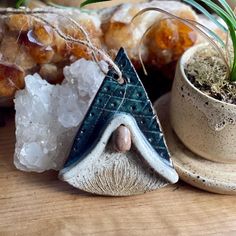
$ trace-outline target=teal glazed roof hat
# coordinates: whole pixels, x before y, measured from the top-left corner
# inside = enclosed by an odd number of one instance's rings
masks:
[[[162,178],[167,182],[174,183],[178,181],[178,176],[173,167],[158,120],[145,90],[135,70],[123,48],[121,48],[117,56],[115,61],[122,73],[124,81],[122,84],[117,81],[117,76],[114,70],[110,69],[101,86],[76,135],[69,157],[59,175],[64,180],[76,174],[76,166],[80,164],[83,160],[102,153],[109,144],[110,137],[115,129],[122,124],[130,129],[132,141],[132,146],[145,163],[151,170]],[[96,147],[100,144],[100,148]]]

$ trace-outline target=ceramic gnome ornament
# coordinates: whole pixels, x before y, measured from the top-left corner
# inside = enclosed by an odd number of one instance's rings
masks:
[[[76,136],[68,159],[64,167],[59,174],[60,178],[77,188],[85,191],[101,195],[123,196],[127,195],[138,194],[157,189],[169,183],[174,183],[178,181],[178,176],[173,167],[163,136],[160,126],[151,104],[134,68],[128,58],[124,50],[121,48],[115,61],[123,75],[124,83],[118,83],[114,69],[109,71],[80,127]]]

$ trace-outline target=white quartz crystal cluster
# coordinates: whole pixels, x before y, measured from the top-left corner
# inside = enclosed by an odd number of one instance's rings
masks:
[[[94,62],[81,59],[71,65],[64,68],[64,82],[60,85],[52,85],[41,78],[38,74],[30,75],[25,78],[26,85],[25,89],[17,92],[15,100],[16,118],[16,143],[14,161],[16,167],[21,170],[41,172],[52,169],[59,170],[62,166],[68,156],[75,135],[81,122],[85,115],[94,97],[104,78],[104,74],[101,70],[101,66],[106,72],[108,68],[105,62],[100,62],[100,67]]]

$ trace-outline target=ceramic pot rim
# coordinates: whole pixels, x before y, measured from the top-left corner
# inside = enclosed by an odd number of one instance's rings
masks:
[[[186,75],[184,69],[184,67],[186,63],[189,59],[197,50],[205,47],[210,44],[206,43],[201,43],[203,44],[196,45],[187,49],[181,57],[179,61],[179,65],[180,71],[185,81],[192,89],[200,94],[201,94],[201,96],[205,97],[211,101],[215,103],[220,103],[218,104],[226,105],[233,108],[234,109],[236,109],[236,105],[234,104],[229,103],[218,100],[204,93],[193,85],[189,80]]]

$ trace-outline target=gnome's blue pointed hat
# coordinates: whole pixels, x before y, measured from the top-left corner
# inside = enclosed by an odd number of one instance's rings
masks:
[[[174,183],[178,180],[178,176],[173,167],[163,136],[158,120],[145,90],[135,70],[127,56],[124,49],[120,49],[115,61],[122,73],[125,82],[121,84],[117,82],[117,76],[113,68],[109,71],[89,109],[75,138],[69,157],[64,167],[60,172],[60,176],[65,175],[78,165],[81,161],[94,155],[94,150],[96,150],[95,155],[98,155],[102,148],[97,149],[97,145],[99,144],[105,147],[109,141],[111,133],[120,125],[125,125],[130,129],[132,138],[132,144],[148,165],[157,173],[168,182]]]

